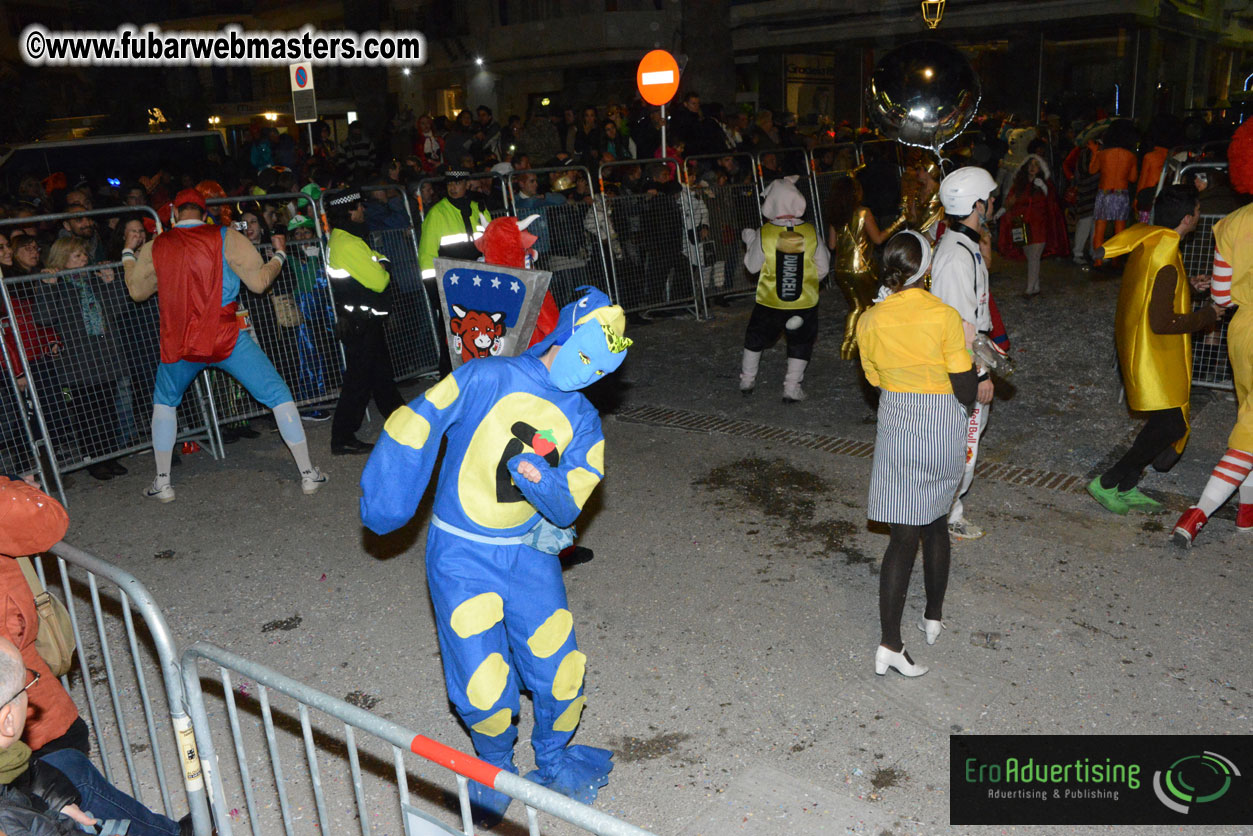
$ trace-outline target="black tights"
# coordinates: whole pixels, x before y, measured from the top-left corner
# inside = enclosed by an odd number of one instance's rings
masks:
[[[1120,492],[1130,490],[1138,484],[1145,468],[1170,447],[1186,434],[1188,428],[1181,408],[1177,408],[1147,412],[1148,419],[1129,450],[1118,462],[1101,476],[1100,485],[1107,490],[1116,486]]]
[[[880,576],[881,645],[899,653],[903,648],[900,627],[909,583],[920,540],[922,544],[926,604],[925,619],[941,621],[943,603],[950,567],[950,544],[946,514],[923,526],[891,524],[890,540],[884,556]]]

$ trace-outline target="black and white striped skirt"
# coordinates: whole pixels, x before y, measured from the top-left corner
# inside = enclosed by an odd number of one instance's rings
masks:
[[[870,520],[887,523],[925,525],[948,513],[963,474],[967,415],[952,393],[930,394],[881,391],[867,515]]]

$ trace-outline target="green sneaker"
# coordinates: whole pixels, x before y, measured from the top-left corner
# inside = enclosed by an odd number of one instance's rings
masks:
[[[1087,486],[1088,493],[1109,511],[1121,515],[1126,515],[1129,511],[1131,506],[1123,499],[1124,495],[1119,493],[1116,486],[1109,489],[1103,488],[1100,482],[1100,476],[1096,476]]]
[[[1131,509],[1136,510],[1141,510],[1147,512],[1155,512],[1163,509],[1163,504],[1143,494],[1138,488],[1133,488],[1127,491],[1118,493],[1117,497]]]

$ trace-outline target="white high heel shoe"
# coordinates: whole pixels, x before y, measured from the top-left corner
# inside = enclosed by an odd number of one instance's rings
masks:
[[[914,664],[904,649],[898,653],[881,645],[877,649],[875,656],[875,674],[880,675],[885,675],[889,667],[896,669],[902,675],[908,677],[917,677],[926,674],[930,668]]]
[[[923,618],[918,623],[918,629],[924,633],[926,641],[928,645],[934,645],[945,626],[941,620],[932,620]]]

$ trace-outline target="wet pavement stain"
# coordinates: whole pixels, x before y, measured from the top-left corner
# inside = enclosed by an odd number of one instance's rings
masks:
[[[275,620],[268,622],[262,626],[261,633],[266,633],[274,631],[290,631],[295,629],[301,624],[303,619],[298,613],[288,618]]]
[[[371,710],[379,704],[382,700],[381,698],[363,691],[357,690],[349,693],[344,697],[345,701],[354,706],[367,710]]]
[[[866,564],[874,571],[878,562],[851,542],[859,530],[857,525],[846,520],[814,520],[819,500],[839,501],[829,483],[817,474],[797,468],[783,458],[769,459],[750,457],[715,468],[703,477],[693,480],[693,485],[733,492],[743,503],[767,516],[786,523],[790,533],[817,545],[813,557],[823,557],[843,554],[847,565]],[[757,534],[754,529],[745,534]],[[794,541],[783,545],[794,546]]]
[[[797,531],[821,544],[823,552],[827,555],[843,553],[846,565],[867,564],[873,571],[877,569],[876,558],[865,554],[860,548],[847,542],[847,538],[854,537],[858,530],[857,525],[845,520],[830,520],[806,524],[797,526]]]
[[[871,778],[871,786],[878,792],[888,788],[900,786],[909,778],[907,773],[894,767],[878,768]]]
[[[609,742],[619,762],[635,762],[652,760],[676,753],[676,747],[690,738],[691,734],[679,733],[662,733],[647,739],[627,736]]]
[[[734,491],[743,501],[767,516],[785,520],[790,523],[797,524],[812,518],[816,505],[813,495],[827,493],[830,489],[825,480],[813,473],[796,468],[782,458],[769,459],[750,457],[715,468],[706,475],[693,481],[694,485]]]

